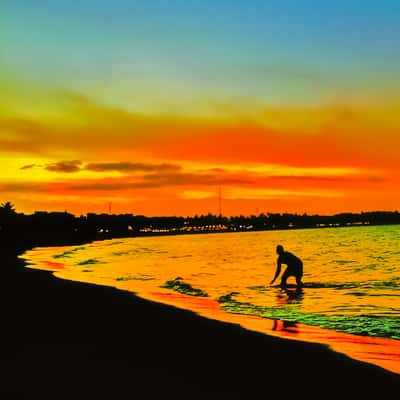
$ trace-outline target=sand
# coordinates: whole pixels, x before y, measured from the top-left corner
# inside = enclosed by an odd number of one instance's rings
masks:
[[[130,293],[106,287],[56,279],[50,272],[24,268],[22,260],[18,260],[14,251],[3,252],[1,267],[3,280],[1,292],[2,318],[0,340],[0,394],[2,399],[12,398],[93,399],[103,398],[114,399],[124,398],[141,399],[266,399],[278,394],[281,398],[297,397],[310,398],[339,397],[370,398],[398,394],[400,390],[400,376],[373,365],[362,363],[330,350],[322,345],[282,339],[246,330],[237,325],[200,317],[194,313],[138,298]]]

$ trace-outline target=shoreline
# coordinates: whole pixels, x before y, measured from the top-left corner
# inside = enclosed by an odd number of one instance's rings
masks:
[[[160,288],[150,291],[140,292],[136,295],[143,299],[194,312],[199,316],[222,322],[237,324],[245,329],[271,336],[311,343],[316,343],[327,346],[333,351],[343,354],[353,359],[380,367],[400,375],[400,341],[389,338],[353,334],[329,329],[318,326],[301,323],[289,323],[283,320],[224,311],[216,300],[206,298],[187,295],[181,293]],[[50,271],[57,279],[77,281],[88,284],[103,285],[132,293],[131,289],[127,289],[125,285],[111,284],[93,279],[86,280],[81,277],[65,277],[62,272],[64,267],[62,263],[41,260],[40,256],[36,262],[47,264],[39,269],[33,266],[34,270]],[[41,247],[37,250],[44,249],[47,247]]]
[[[332,351],[338,352],[356,360],[378,366],[400,375],[400,341],[389,338],[364,335],[360,335],[324,328],[320,326],[282,320],[252,315],[226,311],[217,300],[206,297],[193,296],[160,287],[150,290],[134,292],[136,296],[142,299],[174,307],[183,310],[191,311],[202,317],[229,323],[237,324],[246,329],[271,336],[312,343],[317,343],[328,346]],[[48,261],[41,255],[41,250],[47,248],[37,248],[40,257],[37,261],[34,254],[22,259],[28,262],[27,268],[52,273],[55,278],[65,280],[110,287],[133,294],[134,290],[128,288],[124,285],[120,285],[119,282],[107,283],[93,279],[85,279],[85,275],[72,277],[63,275],[63,263]],[[31,267],[29,261],[35,262]],[[36,263],[41,264],[39,269]]]
[[[1,356],[2,393],[17,396],[65,398],[80,397],[120,398],[126,395],[142,395],[148,398],[193,398],[238,399],[285,392],[302,393],[312,398],[314,392],[320,396],[322,390],[339,395],[344,393],[387,394],[399,393],[400,376],[373,365],[359,362],[319,344],[283,339],[247,330],[235,324],[208,319],[193,312],[146,300],[115,288],[59,279],[50,272],[25,268],[23,259],[18,259],[15,251],[3,257],[3,275],[6,283],[1,293],[3,303],[8,305],[3,317]]]

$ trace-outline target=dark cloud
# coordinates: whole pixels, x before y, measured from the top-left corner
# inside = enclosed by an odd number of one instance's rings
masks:
[[[275,175],[273,176],[265,176],[258,179],[259,182],[268,181],[287,181],[322,182],[331,182],[335,183],[346,182],[355,182],[353,183],[362,182],[384,182],[385,178],[381,176],[364,176],[360,175],[346,176],[321,176],[299,175]]]
[[[204,186],[211,185],[238,185],[242,184],[246,185],[254,183],[253,179],[247,176],[231,174],[225,174],[221,175],[217,174],[189,173],[169,173],[167,174],[149,174],[143,176],[143,181],[154,184],[154,187],[188,185],[200,185]]]
[[[82,167],[82,161],[78,160],[66,160],[47,164],[46,165],[34,164],[25,165],[20,168],[22,170],[27,170],[36,167],[42,167],[46,170],[53,172],[72,173],[78,172],[82,170],[85,170],[97,172],[111,172],[115,171],[128,173],[129,172],[157,173],[173,172],[177,172],[182,169],[181,165],[166,163],[155,164],[124,161],[120,162],[94,163],[89,163]]]
[[[81,166],[82,162],[78,160],[74,160],[70,161],[62,161],[50,164],[47,164],[44,168],[49,171],[53,172],[72,173],[79,172],[81,169],[80,164]]]
[[[46,193],[50,190],[48,185],[43,183],[26,182],[22,182],[20,183],[8,183],[0,184],[0,189],[2,192],[25,193]]]
[[[151,172],[160,171],[158,172],[167,171],[179,171],[181,168],[181,166],[173,164],[169,164],[165,163],[159,164],[136,163],[130,162],[118,162],[112,163],[90,163],[85,166],[86,171],[87,170],[99,172],[115,171],[122,172]]]
[[[114,191],[130,189],[139,187],[135,183],[123,182],[98,182],[94,181],[92,182],[79,183],[68,186],[68,190],[75,191]]]
[[[25,165],[21,167],[20,166],[20,170],[24,170],[31,169],[38,166],[37,164],[27,164],[29,165]]]
[[[183,173],[156,173],[152,174],[148,174],[139,178],[142,180],[126,182],[119,180],[105,182],[94,181],[74,184],[67,187],[69,190],[78,191],[82,190],[87,191],[103,190],[108,191],[132,189],[159,188],[165,187],[184,186],[206,186],[229,185],[245,185],[254,184],[253,180],[247,177],[231,175],[221,176],[209,174]]]

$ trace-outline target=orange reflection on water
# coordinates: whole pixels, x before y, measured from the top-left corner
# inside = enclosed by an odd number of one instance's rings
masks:
[[[400,341],[389,339],[355,335],[338,332],[314,326],[300,324],[295,322],[268,319],[255,316],[228,313],[222,310],[218,302],[208,298],[190,296],[178,293],[171,293],[166,292],[152,292],[149,297],[153,300],[178,307],[191,310],[205,317],[222,321],[241,325],[243,328],[267,334],[284,338],[316,343],[326,344],[333,350],[347,355],[352,358],[365,362],[374,364],[391,371],[400,374]]]
[[[50,261],[44,260],[46,261],[43,261],[44,264],[52,268],[53,269],[62,269],[64,268],[64,264],[62,263]]]

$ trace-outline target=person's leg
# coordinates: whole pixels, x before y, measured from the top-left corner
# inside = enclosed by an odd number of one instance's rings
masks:
[[[301,262],[299,266],[298,271],[295,277],[296,277],[297,290],[302,288],[302,282],[303,268],[303,263]]]
[[[302,283],[301,278],[302,280],[302,275],[300,274],[298,274],[295,276],[296,280],[297,289],[301,289],[302,287]]]
[[[290,275],[289,270],[288,272],[288,267],[284,272],[281,278],[281,280],[280,287],[284,289],[286,288],[287,284],[287,280]]]

